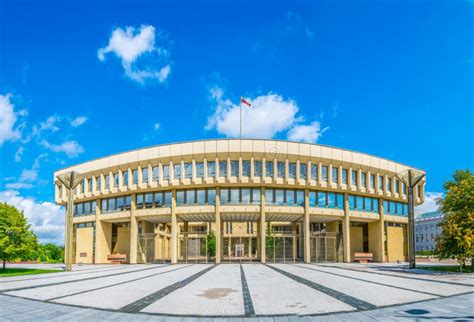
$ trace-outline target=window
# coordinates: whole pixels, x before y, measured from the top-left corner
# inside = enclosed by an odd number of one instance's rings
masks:
[[[322,182],[327,182],[328,180],[328,167],[326,166],[322,166],[322,179],[321,177]]]
[[[241,190],[242,200],[242,204],[250,204],[251,202],[251,189],[247,188],[242,188]]]
[[[167,165],[163,165],[163,179],[165,180],[169,180],[170,178],[170,171],[168,163]]]
[[[367,186],[366,178],[366,174],[365,172],[361,172],[361,183],[362,187],[366,188]]]
[[[181,177],[181,163],[178,163],[173,165],[173,178],[177,180],[181,179],[182,175]]]
[[[395,191],[396,193],[400,193],[399,188],[399,182],[396,178],[394,181],[395,187]]]
[[[386,189],[389,193],[390,192],[392,191],[391,186],[392,181],[391,178],[387,178],[386,183],[387,181]]]
[[[242,176],[249,177],[251,172],[251,164],[249,160],[243,160],[242,163]]]
[[[370,174],[370,179],[369,177],[370,182],[369,185],[370,183],[370,188],[375,189],[375,176],[374,174]]]
[[[291,206],[295,205],[295,191],[290,189],[288,189],[284,192],[286,192],[285,204],[289,206]]]
[[[109,189],[110,185],[110,176],[108,173],[105,178],[105,189]]]
[[[188,179],[191,179],[192,177],[192,164],[189,162],[185,162],[184,165],[184,177]],[[176,179],[180,179],[181,177],[181,171],[182,173],[181,165],[179,165],[179,169],[178,170],[175,164],[174,169],[174,175]],[[179,174],[179,177],[177,177],[177,170]]]
[[[275,200],[274,199],[274,189],[270,188],[266,189],[265,190],[265,203],[268,205],[273,205]]]
[[[224,188],[220,190],[220,200],[221,204],[228,204],[229,202],[229,189]]]
[[[231,176],[236,177],[238,177],[239,173],[239,161],[237,161],[233,160],[235,161],[231,161]]]
[[[403,181],[402,184],[402,193],[404,194],[408,193],[406,191],[406,185]]]
[[[158,182],[160,178],[159,173],[159,166],[156,166],[152,168],[152,181],[157,182]]]
[[[145,194],[145,208],[152,208],[153,206],[153,193],[149,193]]]
[[[285,173],[285,163],[280,161],[279,161],[277,163],[277,177],[282,178],[284,177]]]
[[[142,167],[142,183],[148,183],[149,174],[148,171],[148,167],[144,167],[143,169]]]
[[[300,163],[300,174],[299,178],[305,180],[307,179],[307,164],[303,163]]]
[[[75,217],[82,216],[92,215],[96,213],[96,201],[92,201],[88,202],[78,203],[74,204],[73,212],[73,216]]]
[[[215,205],[216,195],[216,190],[214,189],[208,189],[206,190],[207,194],[207,203],[210,205]]]
[[[204,176],[204,163],[202,162],[196,162],[196,178],[203,178]]]
[[[356,186],[357,186],[357,172],[353,170],[351,172],[351,185]]]
[[[262,177],[262,161],[254,161],[254,176],[257,177]]]
[[[210,161],[212,162],[207,162],[207,177],[215,177],[215,161]]]
[[[317,205],[316,196],[317,193],[314,191],[309,191],[308,197],[309,199],[309,206],[311,207],[315,207]]]
[[[86,179],[85,177],[82,181],[81,188],[81,193],[85,194],[83,193],[85,193]]]
[[[171,205],[172,193],[169,191],[165,192],[164,193],[164,204],[162,205],[170,207]]]
[[[338,174],[338,169],[337,167],[333,167],[332,170],[332,182],[337,184],[339,180],[338,176],[339,172]]]
[[[134,185],[138,184],[138,169],[137,171],[136,169],[132,171],[132,174],[133,184],[136,184]]]
[[[347,184],[348,182],[348,170],[346,169],[342,169],[342,182],[343,184]]]
[[[93,183],[92,178],[89,178],[88,181],[88,191],[91,192],[93,191]]]
[[[383,190],[383,176],[379,175],[378,189],[381,190]]]
[[[278,205],[284,205],[284,190],[282,189],[275,189],[275,204]]]
[[[336,204],[336,198],[335,193],[327,193],[327,206],[330,208],[335,208]]]
[[[232,204],[239,204],[240,202],[240,192],[238,188],[233,188],[231,189],[230,190],[230,201],[228,201]]]
[[[356,196],[356,210],[361,211],[362,211],[364,210],[363,206],[364,208],[363,200],[364,200],[362,196]]]
[[[311,164],[311,173],[310,173],[312,181],[313,180],[318,180],[318,172],[317,165],[313,164]]]
[[[225,161],[219,161],[219,177],[226,177],[227,175],[227,162]]]
[[[97,178],[96,184],[97,186],[97,190],[100,191],[102,187],[102,177],[100,176],[98,177]]]
[[[123,186],[128,186],[128,170],[127,170],[123,172]]]
[[[266,177],[273,177],[274,175],[274,162],[272,161],[267,161],[265,162],[266,164]]]
[[[118,187],[119,183],[119,175],[118,173],[114,173],[114,187]]]
[[[201,205],[207,204],[206,203],[206,190],[204,189],[198,189],[197,191],[196,189],[195,203]]]
[[[296,163],[294,162],[290,162],[289,165],[289,178],[296,179]]]
[[[251,203],[254,204],[260,204],[261,201],[260,190],[259,188],[252,188],[252,198]]]
[[[317,206],[320,207],[326,207],[327,203],[327,193],[325,192],[317,192]]]

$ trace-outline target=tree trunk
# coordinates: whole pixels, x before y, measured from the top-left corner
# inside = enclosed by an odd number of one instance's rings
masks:
[[[6,261],[4,258],[3,263],[3,270],[7,269],[6,268]]]

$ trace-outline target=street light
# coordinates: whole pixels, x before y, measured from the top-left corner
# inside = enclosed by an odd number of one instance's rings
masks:
[[[84,176],[72,170],[71,172],[60,175],[57,178],[65,187],[67,190],[67,197],[68,197],[66,209],[65,237],[65,248],[64,252],[65,260],[65,271],[72,271],[72,246],[73,224],[73,190],[80,182]]]
[[[415,240],[414,217],[414,197],[413,190],[416,185],[425,177],[424,173],[418,170],[413,169],[409,169],[397,174],[398,178],[407,185],[408,193],[408,250],[409,264],[409,268],[412,269],[416,268],[415,249]]]

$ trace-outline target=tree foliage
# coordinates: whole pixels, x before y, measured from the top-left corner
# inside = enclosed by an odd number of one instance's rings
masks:
[[[3,270],[5,267],[5,261],[12,261],[30,256],[38,249],[38,243],[35,234],[30,230],[30,226],[27,221],[23,213],[14,207],[5,203],[0,203],[0,258],[3,262]]]
[[[440,224],[442,231],[437,240],[437,252],[440,258],[449,258],[456,259],[461,266],[465,265],[467,260],[473,258],[474,251],[473,246],[474,212],[474,177],[472,172],[468,170],[459,170],[454,173],[452,180],[444,182],[445,197],[438,200],[441,212],[444,214],[444,218]]]

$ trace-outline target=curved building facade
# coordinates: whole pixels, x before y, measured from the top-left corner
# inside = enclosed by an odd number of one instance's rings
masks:
[[[302,261],[306,262],[353,261],[358,253],[365,253],[376,262],[407,260],[407,188],[396,175],[412,167],[370,155],[327,146],[274,140],[220,139],[169,144],[135,150],[94,160],[56,171],[54,177],[74,170],[85,176],[74,192],[74,216],[73,255],[76,263],[108,263],[119,257],[129,263],[168,262],[215,262],[240,261],[283,262]],[[55,199],[58,204],[66,205],[67,192],[56,179]],[[416,205],[424,202],[424,180],[414,190]]]

